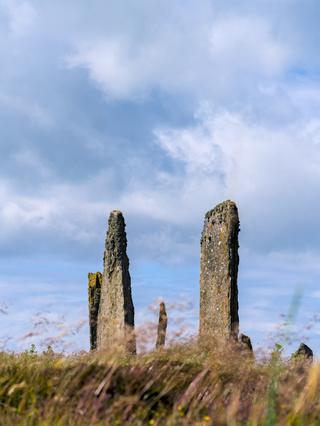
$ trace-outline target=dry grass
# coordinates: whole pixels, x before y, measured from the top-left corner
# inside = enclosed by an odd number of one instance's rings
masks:
[[[224,345],[199,349],[195,343],[190,342],[159,351],[127,358],[114,353],[92,354],[81,354],[65,357],[50,353],[40,355],[32,353],[14,354],[0,353],[0,425],[19,425],[150,425],[320,425],[320,364],[303,361],[283,361],[279,352],[275,350],[269,360],[258,362],[247,354],[231,348],[218,349]]]

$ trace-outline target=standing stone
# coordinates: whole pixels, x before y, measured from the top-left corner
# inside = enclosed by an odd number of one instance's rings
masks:
[[[121,211],[113,211],[110,215],[108,224],[109,226],[106,238],[104,257],[104,270],[101,291],[101,297],[98,318],[97,341],[97,346],[98,350],[109,349],[112,347],[118,347],[122,350],[128,353],[136,353],[136,343],[134,333],[134,309],[131,292],[131,280],[129,272],[129,260],[126,252],[127,246],[127,241],[125,229],[125,222]]]
[[[159,318],[157,334],[156,349],[164,347],[165,343],[167,326],[168,320],[165,305],[165,303],[161,302],[160,305],[159,314]]]
[[[89,316],[90,338],[90,349],[92,350],[96,349],[97,345],[97,328],[98,316],[100,301],[101,291],[102,275],[99,271],[98,273],[88,273],[88,289],[89,311]]]
[[[250,337],[243,334],[240,334],[239,338],[239,342],[241,346],[242,349],[248,352],[253,353],[253,349]]]
[[[238,241],[239,225],[238,209],[235,203],[229,200],[218,205],[206,214],[201,241],[200,288],[200,338],[213,337],[220,339],[228,339],[231,337],[238,338],[239,321],[238,312],[238,295],[237,280],[239,259],[238,252],[239,245]]]
[[[312,360],[313,358],[313,353],[312,349],[305,344],[303,343],[301,343],[298,349],[292,356],[293,359],[301,359],[299,360],[305,359]]]

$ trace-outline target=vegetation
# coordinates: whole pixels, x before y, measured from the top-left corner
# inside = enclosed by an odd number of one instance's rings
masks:
[[[117,353],[89,354],[85,353],[69,356],[55,355],[50,347],[44,354],[37,354],[35,346],[23,354],[0,353],[0,424],[8,426],[15,425],[124,425],[264,425],[320,425],[320,364],[302,359],[282,361],[280,345],[276,346],[269,359],[256,361],[247,350],[221,345],[199,349],[193,341],[161,350],[136,356],[124,357]]]

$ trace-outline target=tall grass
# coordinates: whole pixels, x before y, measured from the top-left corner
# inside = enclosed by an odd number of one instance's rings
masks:
[[[257,361],[247,352],[233,345],[222,345],[218,342],[201,349],[194,340],[166,349],[129,357],[114,352],[79,354],[67,357],[55,354],[50,350],[40,355],[33,350],[20,354],[0,353],[0,425],[124,425],[263,425],[320,425],[320,364],[302,360],[282,360],[280,348],[276,348],[268,359]]]

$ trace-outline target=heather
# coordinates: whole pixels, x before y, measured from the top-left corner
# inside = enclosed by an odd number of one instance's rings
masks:
[[[50,349],[40,355],[35,348],[20,354],[1,353],[0,358],[0,424],[7,425],[206,425],[316,425],[320,423],[320,364],[301,357],[285,359],[282,355],[282,347],[277,344],[269,355],[255,357],[248,351],[233,344],[219,345],[218,341],[209,345],[199,345],[198,341],[191,341],[172,345],[167,348],[125,357],[121,351],[81,353],[67,356],[55,353]]]

